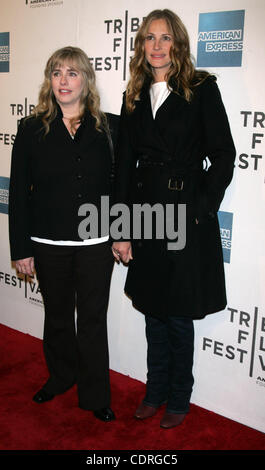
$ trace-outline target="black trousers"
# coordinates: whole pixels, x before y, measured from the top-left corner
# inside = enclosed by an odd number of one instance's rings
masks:
[[[77,383],[79,406],[85,409],[94,410],[110,406],[109,361],[107,331],[107,312],[111,275],[113,267],[113,257],[109,243],[104,243],[87,246],[61,246],[51,245],[34,242],[34,257],[37,276],[44,303],[45,313],[43,344],[45,357],[49,372],[49,378],[44,388],[47,392],[59,395]]]

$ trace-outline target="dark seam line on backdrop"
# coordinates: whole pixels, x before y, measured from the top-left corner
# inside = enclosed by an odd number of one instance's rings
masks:
[[[128,19],[128,12],[126,9],[125,14],[125,29],[124,46],[124,57],[123,74],[123,79],[125,82],[126,78],[126,71],[127,53],[127,37]]]
[[[249,376],[252,377],[253,377],[254,356],[255,350],[256,335],[257,323],[257,319],[258,309],[259,308],[255,307],[254,319],[253,328],[253,336],[252,341],[251,356],[250,367]]]

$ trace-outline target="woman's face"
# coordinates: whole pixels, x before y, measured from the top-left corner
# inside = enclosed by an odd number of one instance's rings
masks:
[[[169,31],[166,21],[163,19],[152,20],[148,29],[144,43],[145,58],[153,69],[153,73],[157,79],[164,79],[165,74],[167,73],[169,69],[171,64],[170,51],[172,46],[173,40],[172,34]]]
[[[51,84],[54,95],[57,102],[61,107],[66,107],[68,108],[73,107],[75,108],[80,105],[80,100],[84,87],[84,80],[82,75],[80,71],[71,64],[64,63],[54,69],[51,75]]]

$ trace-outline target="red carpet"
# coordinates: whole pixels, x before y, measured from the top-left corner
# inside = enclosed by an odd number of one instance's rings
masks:
[[[46,380],[46,368],[43,357],[41,340],[0,325],[0,450],[69,450],[242,450],[265,450],[265,434],[193,405],[190,413],[180,427],[169,430],[160,429],[159,424],[163,410],[145,422],[138,421],[133,418],[134,411],[144,393],[145,386],[140,382],[115,372],[111,372],[112,394],[112,407],[116,415],[116,421],[109,423],[101,423],[89,412],[78,409],[76,391],[75,387],[63,395],[55,397],[55,399],[42,405],[35,404],[32,400],[32,396]]]

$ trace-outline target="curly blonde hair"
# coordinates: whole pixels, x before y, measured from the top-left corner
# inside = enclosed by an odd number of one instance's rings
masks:
[[[155,20],[161,19],[165,20],[169,31],[173,38],[172,46],[170,51],[171,61],[171,66],[165,78],[170,88],[176,93],[183,93],[185,99],[190,102],[192,95],[192,88],[206,78],[209,74],[208,72],[196,71],[191,58],[189,37],[186,28],[179,17],[175,13],[168,9],[157,9],[148,14],[142,23],[140,28],[135,38],[135,52],[130,64],[130,72],[131,76],[126,89],[126,107],[129,113],[135,109],[135,100],[139,99],[141,90],[144,84],[153,80],[153,73],[151,67],[145,58],[144,44],[151,22]]]
[[[96,121],[96,129],[100,131],[102,127],[106,127],[106,119],[105,115],[100,109],[100,98],[97,90],[95,73],[87,55],[84,51],[77,47],[68,46],[63,48],[56,50],[48,60],[44,72],[44,80],[40,89],[38,103],[34,109],[31,116],[40,117],[43,123],[45,131],[45,136],[49,131],[50,123],[54,120],[57,114],[57,103],[55,99],[51,84],[51,80],[52,72],[57,68],[65,64],[72,66],[78,70],[82,74],[84,81],[84,86],[80,101],[80,114],[69,121],[72,129],[74,130],[76,123],[82,119],[88,108]]]

